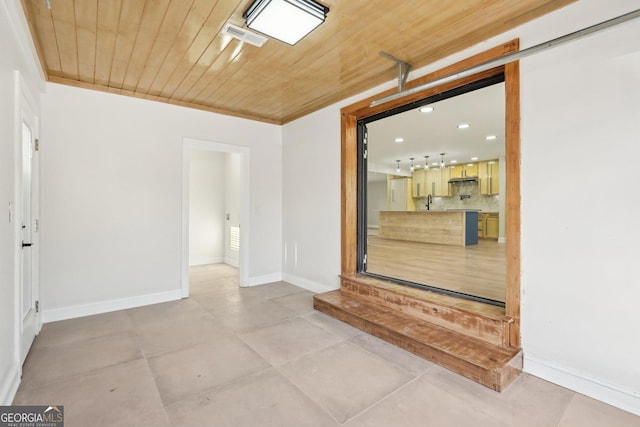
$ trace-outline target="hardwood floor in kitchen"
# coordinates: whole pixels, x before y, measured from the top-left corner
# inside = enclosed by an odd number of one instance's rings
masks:
[[[377,236],[377,230],[369,228],[368,237],[367,262],[367,272],[462,293],[468,294],[502,302],[505,302],[505,245],[492,239],[479,239],[478,245],[463,247],[383,239]]]

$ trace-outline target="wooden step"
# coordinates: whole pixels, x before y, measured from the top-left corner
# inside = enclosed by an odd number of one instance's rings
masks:
[[[453,297],[397,284],[392,282],[361,275],[346,276],[341,277],[341,290],[345,293],[366,301],[390,308],[407,315],[415,317],[467,336],[482,340],[490,344],[506,348],[510,347],[510,327],[512,323],[512,319],[504,314],[503,308]]]
[[[338,290],[314,296],[314,308],[380,338],[497,391],[501,391],[522,371],[522,351],[516,348],[503,348],[441,327],[425,321],[357,297],[351,294]]]

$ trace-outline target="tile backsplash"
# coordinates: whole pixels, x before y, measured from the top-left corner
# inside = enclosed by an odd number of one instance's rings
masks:
[[[478,184],[473,182],[465,182],[453,185],[453,196],[447,197],[434,197],[430,206],[430,210],[463,209],[478,209],[484,212],[499,212],[499,195],[486,196],[479,194]],[[426,197],[416,199],[416,210],[426,210]],[[461,200],[460,195],[469,195],[470,197]]]

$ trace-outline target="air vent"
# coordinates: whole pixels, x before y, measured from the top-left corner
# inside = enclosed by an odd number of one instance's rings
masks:
[[[228,23],[223,26],[222,33],[232,37],[236,39],[250,44],[255,46],[260,47],[267,41],[267,38],[261,35],[254,33],[230,23]]]

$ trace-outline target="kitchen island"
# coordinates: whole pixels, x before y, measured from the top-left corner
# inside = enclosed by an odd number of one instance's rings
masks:
[[[478,210],[448,210],[446,211],[380,211],[379,237],[387,239],[460,246],[476,245],[478,241]]]

